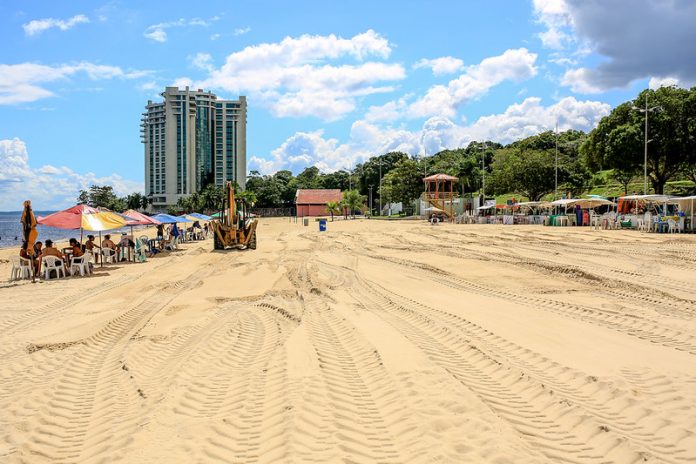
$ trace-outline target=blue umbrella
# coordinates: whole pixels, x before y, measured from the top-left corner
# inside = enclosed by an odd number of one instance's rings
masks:
[[[192,213],[187,215],[193,217],[200,219],[201,220],[208,221],[212,219],[212,217],[204,214],[198,213]]]
[[[190,219],[189,219],[184,216],[174,216],[175,219],[177,219],[177,222],[195,222]]]
[[[156,215],[152,217],[162,223],[167,224],[174,224],[178,222],[183,222],[182,219],[178,218],[178,217],[167,214],[162,213]]]

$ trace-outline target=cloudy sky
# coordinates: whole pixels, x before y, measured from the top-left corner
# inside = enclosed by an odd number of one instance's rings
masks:
[[[378,1],[327,2],[323,1],[209,1],[196,3],[171,0],[166,8],[138,1],[3,2],[0,29],[0,210],[19,210],[24,197],[32,198],[38,210],[72,205],[78,189],[96,183],[113,185],[121,195],[143,188],[143,149],[139,136],[140,115],[148,99],[156,100],[167,84],[209,89],[224,98],[248,97],[248,166],[264,173],[316,165],[326,171],[345,168],[392,149],[420,156],[487,138],[504,143],[555,127],[589,130],[617,104],[634,97],[643,87],[670,84],[689,86],[696,82],[696,0],[490,0],[410,2]]]

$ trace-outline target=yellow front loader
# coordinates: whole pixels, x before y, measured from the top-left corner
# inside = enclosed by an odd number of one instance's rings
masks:
[[[245,200],[239,199],[235,200],[234,189],[231,182],[227,180],[225,188],[225,196],[219,218],[211,222],[214,238],[214,250],[235,249],[256,249],[257,242],[256,237],[256,231],[258,220],[250,216],[248,205]]]

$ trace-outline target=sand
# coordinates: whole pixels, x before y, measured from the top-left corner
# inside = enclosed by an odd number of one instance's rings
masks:
[[[255,251],[213,252],[211,240],[185,244],[179,250],[144,263],[109,265],[90,278],[0,284],[0,462],[98,462],[355,463],[559,463],[696,462],[696,236],[640,234],[636,232],[526,226],[457,225],[430,226],[426,222],[361,220],[329,222],[326,233],[282,219],[263,219],[259,227],[259,248]],[[2,262],[0,274],[9,275],[8,263]]]

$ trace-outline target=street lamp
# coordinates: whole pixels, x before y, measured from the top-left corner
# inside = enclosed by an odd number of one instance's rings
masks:
[[[636,106],[632,106],[632,110],[638,111],[645,114],[644,146],[644,195],[647,195],[647,164],[648,142],[649,144],[648,135],[648,116],[649,112],[654,111],[661,111],[662,107],[658,105],[649,109],[648,102],[649,91],[646,91],[645,102],[645,108],[641,108]]]

